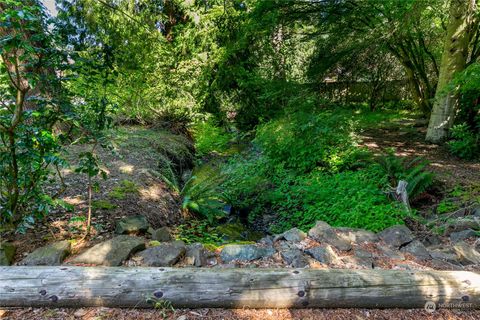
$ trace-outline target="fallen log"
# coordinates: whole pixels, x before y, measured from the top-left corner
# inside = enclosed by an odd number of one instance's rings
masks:
[[[480,304],[480,273],[457,271],[418,271],[281,269],[142,268],[110,267],[0,267],[0,307],[87,307],[96,306],[119,307],[151,307],[156,303],[168,303],[175,307],[198,308],[211,307],[234,308],[340,308],[412,308],[423,307],[427,301],[462,306],[468,308],[478,308]]]

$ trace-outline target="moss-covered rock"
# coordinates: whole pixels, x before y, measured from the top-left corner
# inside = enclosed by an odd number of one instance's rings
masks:
[[[13,244],[9,243],[0,243],[0,266],[10,266],[13,261],[14,256],[16,251],[16,247]]]
[[[59,241],[51,244],[37,249],[30,254],[23,260],[20,263],[20,265],[34,266],[35,265],[42,265],[49,266],[60,265],[70,252],[71,246],[70,241]]]

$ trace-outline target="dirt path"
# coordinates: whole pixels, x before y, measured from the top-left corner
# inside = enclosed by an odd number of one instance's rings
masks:
[[[418,122],[413,121],[394,122],[388,128],[374,129],[369,129],[361,133],[362,145],[375,152],[379,152],[389,148],[394,148],[396,155],[406,157],[424,157],[430,161],[430,169],[437,174],[437,178],[444,184],[446,188],[452,188],[459,185],[466,186],[474,184],[480,184],[480,162],[463,160],[451,155],[445,146],[438,146],[425,143],[424,139],[426,132],[426,126],[418,126]]]

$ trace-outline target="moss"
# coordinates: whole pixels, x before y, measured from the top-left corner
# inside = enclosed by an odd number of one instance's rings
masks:
[[[249,242],[258,240],[263,237],[263,232],[254,231],[247,229],[243,224],[239,222],[231,223],[221,225],[216,227],[215,231],[222,236],[225,241],[238,243],[243,242]]]
[[[149,242],[148,247],[155,247],[161,245],[161,242],[154,240],[153,240]]]
[[[131,181],[127,180],[122,180],[119,186],[114,187],[110,193],[109,194],[110,198],[122,200],[126,198],[127,194],[131,194],[138,193],[139,188],[137,184]]]
[[[109,210],[117,208],[117,206],[107,200],[96,200],[92,202],[92,206],[94,209],[98,209]]]

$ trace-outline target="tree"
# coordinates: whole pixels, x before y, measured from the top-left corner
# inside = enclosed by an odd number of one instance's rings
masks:
[[[467,63],[469,44],[475,32],[472,27],[476,25],[475,22],[476,0],[451,0],[450,7],[450,11],[446,38],[441,62],[439,78],[434,105],[430,119],[426,137],[427,142],[439,143],[443,141],[447,138],[449,129],[451,128],[454,122],[457,109],[458,100],[455,91],[448,87],[456,74],[464,69]]]

